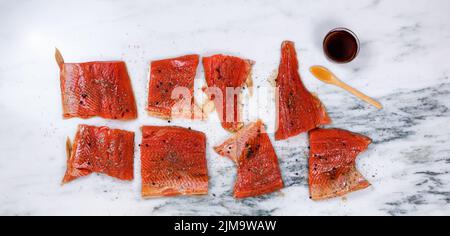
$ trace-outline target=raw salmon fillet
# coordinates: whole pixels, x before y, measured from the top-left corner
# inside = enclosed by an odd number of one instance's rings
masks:
[[[237,165],[238,170],[236,183],[234,189],[234,198],[242,198],[253,197],[274,192],[284,187],[276,153],[266,132],[262,121],[258,121],[250,124],[239,131],[232,137],[219,146],[215,147],[215,151],[221,155],[229,158],[234,161]]]
[[[211,100],[213,100],[221,122],[224,129],[233,132],[235,132],[244,126],[241,120],[240,101],[239,95],[243,86],[251,78],[252,61],[243,59],[236,57],[224,55],[215,55],[210,57],[206,57],[202,60],[205,73],[206,82],[208,87],[205,92]]]
[[[366,188],[371,184],[356,170],[355,163],[358,154],[366,150],[371,142],[371,139],[362,135],[339,129],[316,129],[309,132],[310,147],[309,168],[309,187],[312,200],[318,200],[342,196],[348,193]]]
[[[206,156],[206,136],[201,132],[195,131],[179,127],[167,127],[145,126],[142,129],[143,135],[141,152],[142,197],[153,197],[183,195],[200,195],[208,193],[208,178]]]
[[[306,88],[302,82],[298,71],[299,67],[294,43],[289,41],[282,42],[281,55],[281,60],[278,71],[278,75],[276,81],[276,85],[279,89],[278,108],[277,120],[278,120],[277,130],[275,136],[275,140],[284,140],[302,133],[313,129],[331,122],[324,107],[319,99],[310,93]]]
[[[159,118],[169,120],[173,118],[195,118],[195,114],[196,104],[194,100],[194,81],[199,61],[199,55],[187,55],[181,57],[155,61],[151,62],[148,104],[148,110],[150,115]]]
[[[134,133],[126,131],[114,129],[110,129],[107,127],[97,127],[85,125],[80,125],[72,146],[68,142],[68,153],[67,170],[63,180],[63,184],[67,183],[80,177],[88,175],[94,172],[108,175],[119,179],[128,181],[133,180],[134,150]]]
[[[57,60],[60,67],[60,81],[63,109],[63,118],[70,118],[77,117],[85,119],[97,116],[107,119],[122,120],[129,120],[137,118],[137,109],[133,92],[130,80],[125,63],[120,61],[102,62],[72,63],[65,63],[57,50]]]

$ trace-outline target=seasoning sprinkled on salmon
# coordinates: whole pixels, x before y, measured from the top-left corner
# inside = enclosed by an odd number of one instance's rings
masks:
[[[196,131],[179,127],[167,127],[145,126],[142,128],[143,136],[141,147],[141,164],[142,186],[142,196],[146,198],[153,197],[184,195],[200,195],[208,193],[208,178],[206,156],[206,136],[201,132]]]
[[[120,61],[102,62],[72,63],[64,63],[61,54],[57,50],[56,57],[60,70],[60,78],[63,109],[63,118],[70,118],[77,117],[85,119],[97,116],[107,119],[120,120],[131,120],[137,118],[137,109],[133,92],[130,80],[125,63]]]
[[[151,62],[150,81],[149,85],[148,110],[150,115],[159,118],[168,120],[176,118],[184,118],[191,119],[202,118],[201,109],[197,107],[194,98],[194,82],[199,61],[199,55],[187,55],[181,57],[155,61]]]
[[[236,57],[224,55],[215,55],[213,56],[203,58],[203,64],[205,73],[205,77],[208,88],[205,89],[205,92],[208,96],[210,100],[214,101],[215,106],[222,124],[223,128],[231,132],[235,132],[243,127],[243,123],[241,120],[241,111],[240,98],[241,90],[246,83],[250,84],[251,78],[252,61],[243,59]]]
[[[134,150],[134,133],[126,131],[114,129],[110,129],[107,127],[97,127],[84,125],[80,125],[74,140],[73,145],[71,145],[69,139],[67,145],[67,153],[68,157],[66,173],[62,182],[64,184],[83,176],[86,176],[94,172],[105,174],[109,176],[128,181],[133,180]]]
[[[236,183],[234,189],[234,197],[241,198],[253,197],[274,192],[284,187],[276,153],[266,132],[262,121],[258,121],[250,124],[239,131],[232,137],[219,146],[215,147],[215,151],[221,155],[227,157],[236,162],[238,170]]]
[[[309,184],[311,199],[318,200],[342,196],[348,193],[366,188],[371,185],[356,169],[355,164],[358,154],[366,150],[371,142],[371,139],[362,135],[339,129],[316,129],[309,132],[310,147],[309,168]]]
[[[320,100],[308,91],[302,82],[298,70],[299,68],[297,56],[294,43],[289,41],[282,42],[281,55],[281,60],[278,71],[278,75],[276,81],[276,85],[279,89],[278,108],[277,120],[278,120],[277,130],[275,136],[276,140],[284,140],[302,133],[316,128],[322,125],[329,124],[331,121],[325,109]]]

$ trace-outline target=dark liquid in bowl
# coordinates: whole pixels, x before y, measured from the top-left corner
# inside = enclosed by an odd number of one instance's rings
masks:
[[[324,41],[324,51],[328,58],[336,62],[341,63],[346,63],[352,61],[357,56],[359,49],[359,44],[358,40],[355,35],[348,30],[343,29],[341,30],[335,30],[329,33],[326,37]]]

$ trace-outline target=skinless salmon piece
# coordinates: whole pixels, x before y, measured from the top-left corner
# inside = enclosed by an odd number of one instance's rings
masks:
[[[325,109],[320,100],[309,92],[303,84],[298,71],[299,67],[294,43],[289,41],[282,42],[281,55],[281,60],[278,71],[278,75],[276,81],[276,85],[279,89],[278,108],[277,121],[278,119],[277,130],[275,136],[275,140],[284,140],[302,133],[316,128],[322,125],[329,124],[331,121]]]
[[[215,55],[210,57],[206,57],[202,60],[205,73],[205,77],[208,88],[204,89],[209,98],[214,101],[215,106],[222,124],[223,128],[231,132],[235,132],[244,126],[241,120],[240,91],[247,81],[251,81],[251,72],[253,61],[243,59],[236,57],[224,55]]]
[[[229,158],[236,163],[238,170],[236,183],[234,189],[234,197],[241,198],[253,197],[274,192],[283,188],[283,183],[276,153],[266,132],[262,121],[258,121],[250,124],[239,131],[232,137],[219,146],[215,147],[215,151],[221,155]]]
[[[145,126],[142,128],[143,136],[141,147],[141,164],[142,186],[142,196],[146,198],[153,197],[183,195],[200,195],[208,193],[208,178],[206,156],[206,136],[201,132],[195,131],[179,127],[167,127]]]
[[[371,184],[356,170],[355,163],[358,154],[366,150],[371,142],[371,139],[362,135],[339,129],[316,129],[309,132],[310,147],[309,168],[309,187],[312,200],[318,200],[342,196],[348,193],[366,188]]]
[[[198,109],[194,100],[194,81],[199,61],[199,55],[187,55],[185,56],[169,59],[154,61],[151,64],[149,90],[148,105],[147,109],[150,115],[159,118],[168,120],[174,118],[186,118],[190,119],[195,118],[195,109]]]
[[[69,141],[67,146],[68,153],[67,170],[63,180],[63,184],[67,183],[80,177],[88,175],[94,172],[108,175],[119,179],[128,181],[133,180],[134,150],[134,133],[126,131],[114,129],[110,129],[107,127],[97,127],[85,125],[80,125],[72,146]]]
[[[63,118],[70,118],[77,117],[85,119],[97,116],[107,119],[122,120],[131,120],[137,118],[137,109],[131,84],[125,63],[120,61],[102,62],[72,63],[64,63],[61,54],[57,50],[56,55],[57,61],[60,68],[60,81],[63,109]]]

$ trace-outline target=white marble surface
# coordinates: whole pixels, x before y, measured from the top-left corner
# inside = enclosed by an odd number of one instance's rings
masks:
[[[341,1],[323,0],[310,1],[304,0],[192,1],[120,1],[110,0],[92,1],[84,0],[68,1],[0,0],[0,215],[225,215],[450,215],[450,209],[450,65],[448,61],[450,57],[450,0],[345,0]],[[334,122],[332,126],[363,133],[374,139],[374,143],[358,160],[358,167],[373,185],[370,189],[351,194],[347,198],[318,202],[309,201],[306,178],[306,164],[307,144],[305,135],[275,145],[279,155],[286,188],[279,193],[246,200],[234,200],[231,195],[236,170],[232,163],[212,152],[211,147],[229,136],[214,121],[189,123],[178,121],[174,123],[204,131],[208,136],[208,162],[210,177],[210,195],[202,197],[184,197],[143,200],[140,196],[139,153],[136,146],[136,180],[130,183],[121,182],[105,176],[93,175],[61,188],[60,181],[66,168],[64,143],[67,136],[73,137],[78,124],[104,125],[136,131],[138,144],[140,138],[139,125],[166,124],[145,114],[148,63],[152,60],[190,53],[206,55],[217,52],[228,53],[255,60],[254,77],[256,85],[266,86],[268,77],[278,65],[280,44],[285,38],[296,42],[301,64],[301,73],[306,86],[318,94],[327,107]],[[140,119],[132,122],[116,122],[99,119],[62,121],[58,71],[53,55],[55,45],[60,48],[67,61],[80,61],[121,59],[127,62],[138,103]],[[327,30],[338,26],[350,27],[359,35],[362,43],[361,54],[355,62],[347,65],[335,65],[325,59],[321,50],[321,41]],[[338,89],[319,83],[308,72],[308,67],[315,64],[321,64],[329,67],[345,81],[380,100],[386,107],[379,112]],[[272,115],[269,107],[263,109],[263,119],[270,123]],[[203,75],[199,69],[199,83]]]

